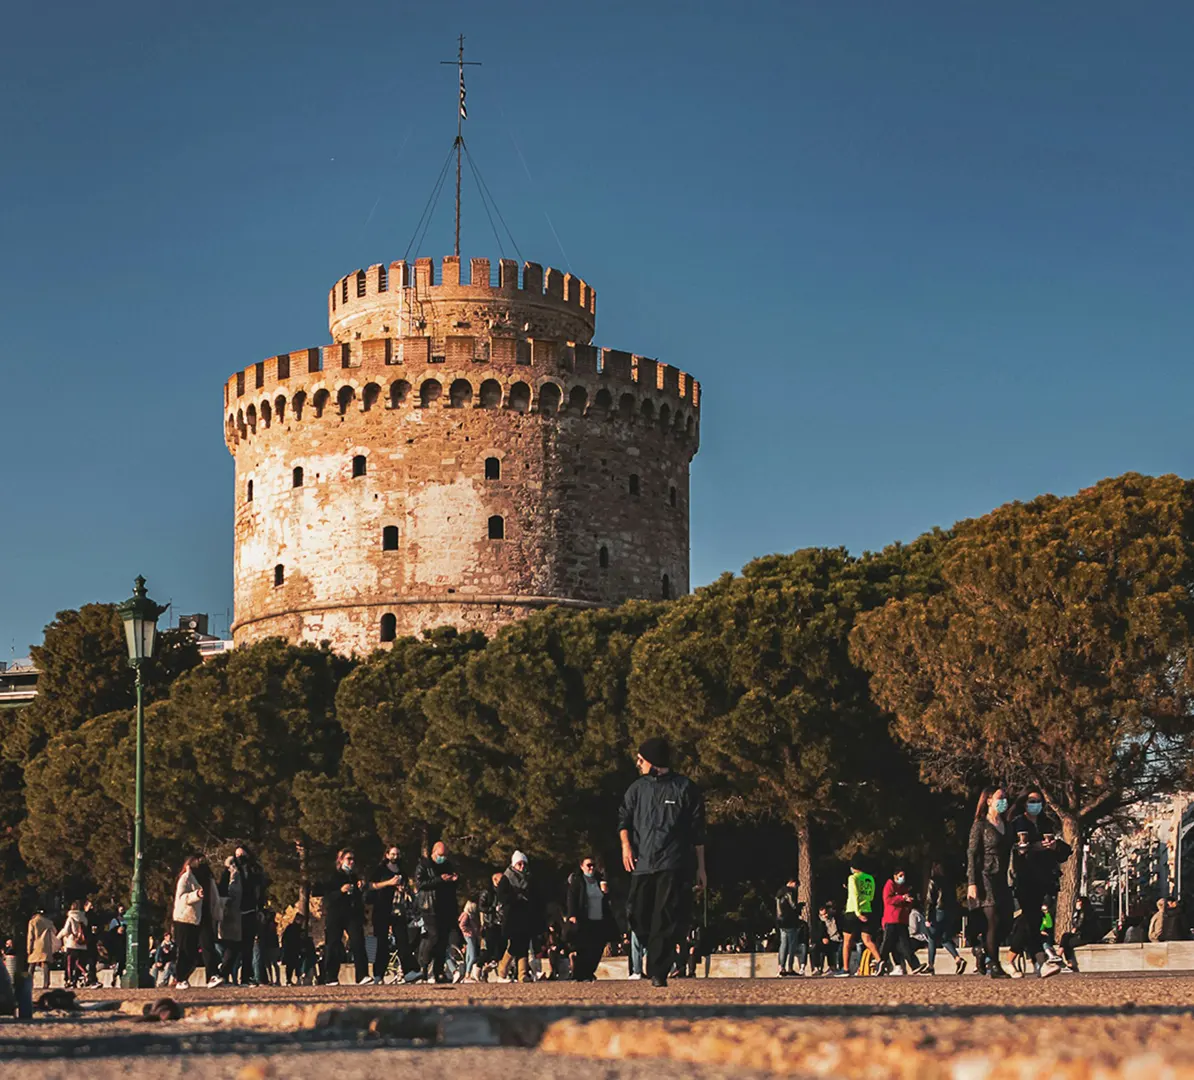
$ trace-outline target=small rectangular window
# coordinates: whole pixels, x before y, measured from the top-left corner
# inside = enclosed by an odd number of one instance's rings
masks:
[[[289,354],[283,354],[276,357],[277,369],[277,380],[288,380],[290,373],[290,358]]]
[[[264,386],[265,376],[265,365],[264,361],[256,362],[255,369],[255,388],[260,389]]]

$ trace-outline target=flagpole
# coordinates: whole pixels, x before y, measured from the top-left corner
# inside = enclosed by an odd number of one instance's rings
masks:
[[[456,61],[442,61],[441,64],[453,64],[458,67],[459,86],[458,118],[455,145],[457,159],[456,172],[455,230],[454,254],[458,259],[460,254],[461,189],[463,144],[462,125],[463,119],[467,118],[465,88],[463,67],[468,66],[481,66],[480,62],[464,62],[463,57],[464,34],[458,37],[458,56]]]
[[[460,254],[461,185],[462,125],[464,109],[463,90],[463,43],[464,37],[461,33],[459,40],[458,64],[461,92],[461,100],[458,110],[458,130],[456,140],[457,163],[456,170],[455,229],[454,255],[459,258]]]

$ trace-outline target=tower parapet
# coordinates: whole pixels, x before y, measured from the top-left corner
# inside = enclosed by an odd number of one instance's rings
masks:
[[[689,465],[699,445],[701,385],[680,369],[637,354],[591,345],[596,295],[583,280],[531,263],[498,262],[496,283],[488,259],[471,260],[468,284],[460,284],[458,260],[445,258],[436,282],[430,260],[374,266],[340,280],[328,314],[334,343],[272,356],[239,371],[224,383],[225,435],[236,464],[235,639],[239,642],[280,635],[292,641],[329,641],[338,651],[365,653],[407,633],[446,623],[490,631],[535,609],[555,604],[584,607],[681,595],[688,591]]]
[[[580,278],[540,264],[502,259],[494,266],[488,258],[473,258],[463,268],[459,257],[444,256],[438,274],[431,258],[371,265],[340,278],[328,293],[329,332],[336,342],[395,336],[425,335],[435,341],[459,332],[509,334],[589,342],[593,336],[596,308],[595,290]]]

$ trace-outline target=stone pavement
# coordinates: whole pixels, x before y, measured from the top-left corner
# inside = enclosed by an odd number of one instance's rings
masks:
[[[86,1070],[89,1080],[134,1075],[237,1078],[394,1075],[416,1067],[422,1080],[468,1072],[471,1080],[516,1074],[520,1080],[562,1075],[620,1080],[649,1076],[711,1080],[730,1075],[863,1076],[877,1080],[973,1080],[1044,1077],[1072,1080],[1194,1080],[1194,975],[1089,975],[993,982],[979,977],[675,981],[664,991],[637,982],[551,983],[459,987],[221,988],[179,993],[188,1014],[181,1022],[148,1024],[120,1014],[74,1014],[22,1024],[0,1020],[0,1074],[7,1080],[53,1080]],[[134,1012],[156,992],[93,991],[80,1001],[119,1000]]]

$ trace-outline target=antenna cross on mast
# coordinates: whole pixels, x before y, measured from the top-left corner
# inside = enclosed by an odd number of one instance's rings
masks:
[[[461,158],[463,145],[462,122],[467,117],[465,84],[463,67],[468,66],[483,66],[480,62],[464,62],[464,34],[458,37],[458,58],[452,61],[441,61],[441,64],[454,65],[458,67],[459,77],[458,129],[455,144],[457,160],[456,177],[455,224],[455,239],[454,254],[459,259],[460,253],[461,187]]]

